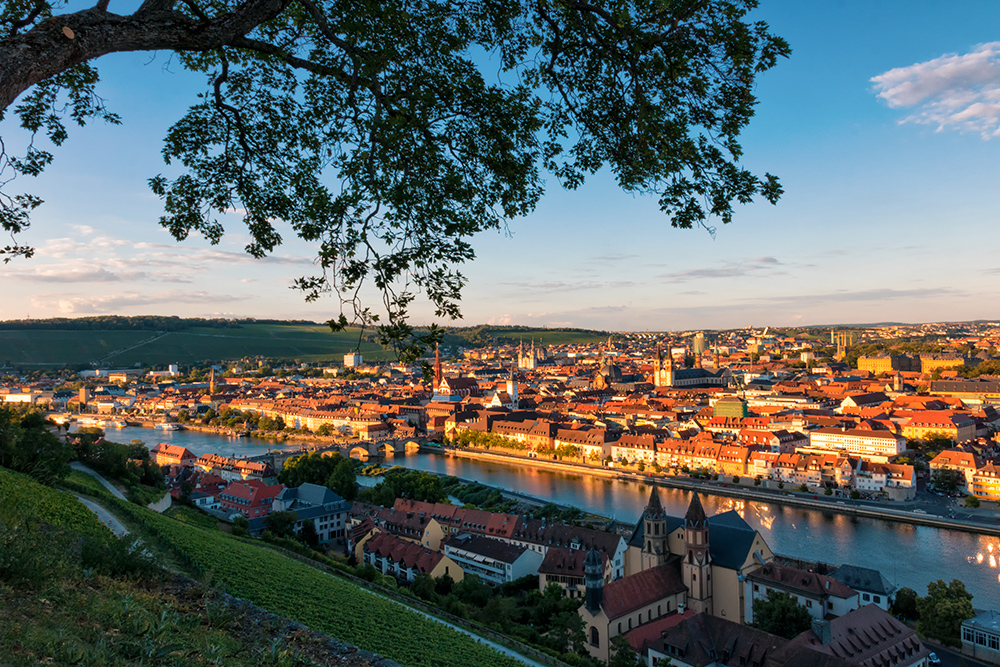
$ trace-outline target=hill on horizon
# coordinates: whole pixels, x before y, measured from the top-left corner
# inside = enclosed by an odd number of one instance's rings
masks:
[[[157,316],[98,316],[94,317],[0,321],[0,365],[22,367],[83,368],[95,364],[106,367],[156,367],[171,364],[189,365],[206,361],[229,361],[259,357],[310,363],[326,362],[341,365],[344,354],[358,349],[367,361],[390,361],[395,355],[377,343],[373,332],[353,327],[334,333],[324,324],[305,321],[200,319]],[[445,327],[442,347],[450,353],[461,347],[469,348],[495,344],[516,344],[520,339],[529,345],[532,339],[541,344],[590,343],[605,340],[608,333],[578,329],[541,329],[522,327],[481,325],[472,327]]]

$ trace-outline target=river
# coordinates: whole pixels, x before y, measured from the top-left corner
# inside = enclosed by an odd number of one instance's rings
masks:
[[[979,609],[1000,609],[1000,539],[994,537],[757,502],[747,502],[727,497],[703,495],[702,500],[708,515],[734,509],[751,525],[760,531],[775,553],[836,564],[850,564],[878,569],[890,582],[925,593],[928,581],[960,579],[974,596],[973,605]],[[643,483],[531,468],[530,464],[512,465],[432,454],[412,454],[388,459],[384,465],[402,465],[416,469],[449,474],[595,512],[629,522],[637,520],[649,498],[650,486]],[[296,446],[240,439],[193,431],[167,432],[136,428],[108,432],[109,439],[121,442],[137,437],[151,446],[159,441],[184,446],[196,454],[215,453],[228,456],[247,457],[266,453],[270,449]],[[660,487],[660,497],[666,512],[682,517],[690,500],[690,491]]]

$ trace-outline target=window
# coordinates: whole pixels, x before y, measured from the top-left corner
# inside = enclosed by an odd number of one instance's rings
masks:
[[[1000,649],[1000,639],[995,635],[988,635],[988,644],[990,649],[996,650]]]
[[[590,629],[590,644],[595,647],[600,647],[599,637],[599,633],[596,627],[592,626]]]
[[[875,595],[873,597],[873,602],[877,604],[881,602],[880,597],[881,596]]]
[[[807,599],[806,602],[806,607],[808,608],[812,608],[813,604],[813,602],[811,599]]]
[[[868,601],[870,601],[870,595],[867,593],[863,593],[862,595],[862,599],[867,602]]]
[[[755,593],[759,593],[759,585],[755,584],[753,586],[753,590]]]

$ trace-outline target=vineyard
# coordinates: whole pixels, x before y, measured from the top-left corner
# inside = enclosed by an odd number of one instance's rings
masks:
[[[501,654],[465,635],[397,604],[277,552],[250,544],[222,533],[187,525],[136,506],[104,496],[101,502],[118,510],[174,550],[184,562],[230,594],[247,599],[263,608],[362,648],[395,660],[408,667],[439,667],[443,666],[514,667],[522,663]]]
[[[101,539],[110,536],[110,532],[96,517],[93,513],[72,496],[40,484],[30,477],[0,467],[0,521],[34,518],[56,527],[69,528],[80,534]]]

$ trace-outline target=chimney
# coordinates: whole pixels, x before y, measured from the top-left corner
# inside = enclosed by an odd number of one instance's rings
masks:
[[[832,639],[832,632],[830,622],[822,619],[813,619],[811,625],[812,630],[823,646],[824,645],[828,645]]]

